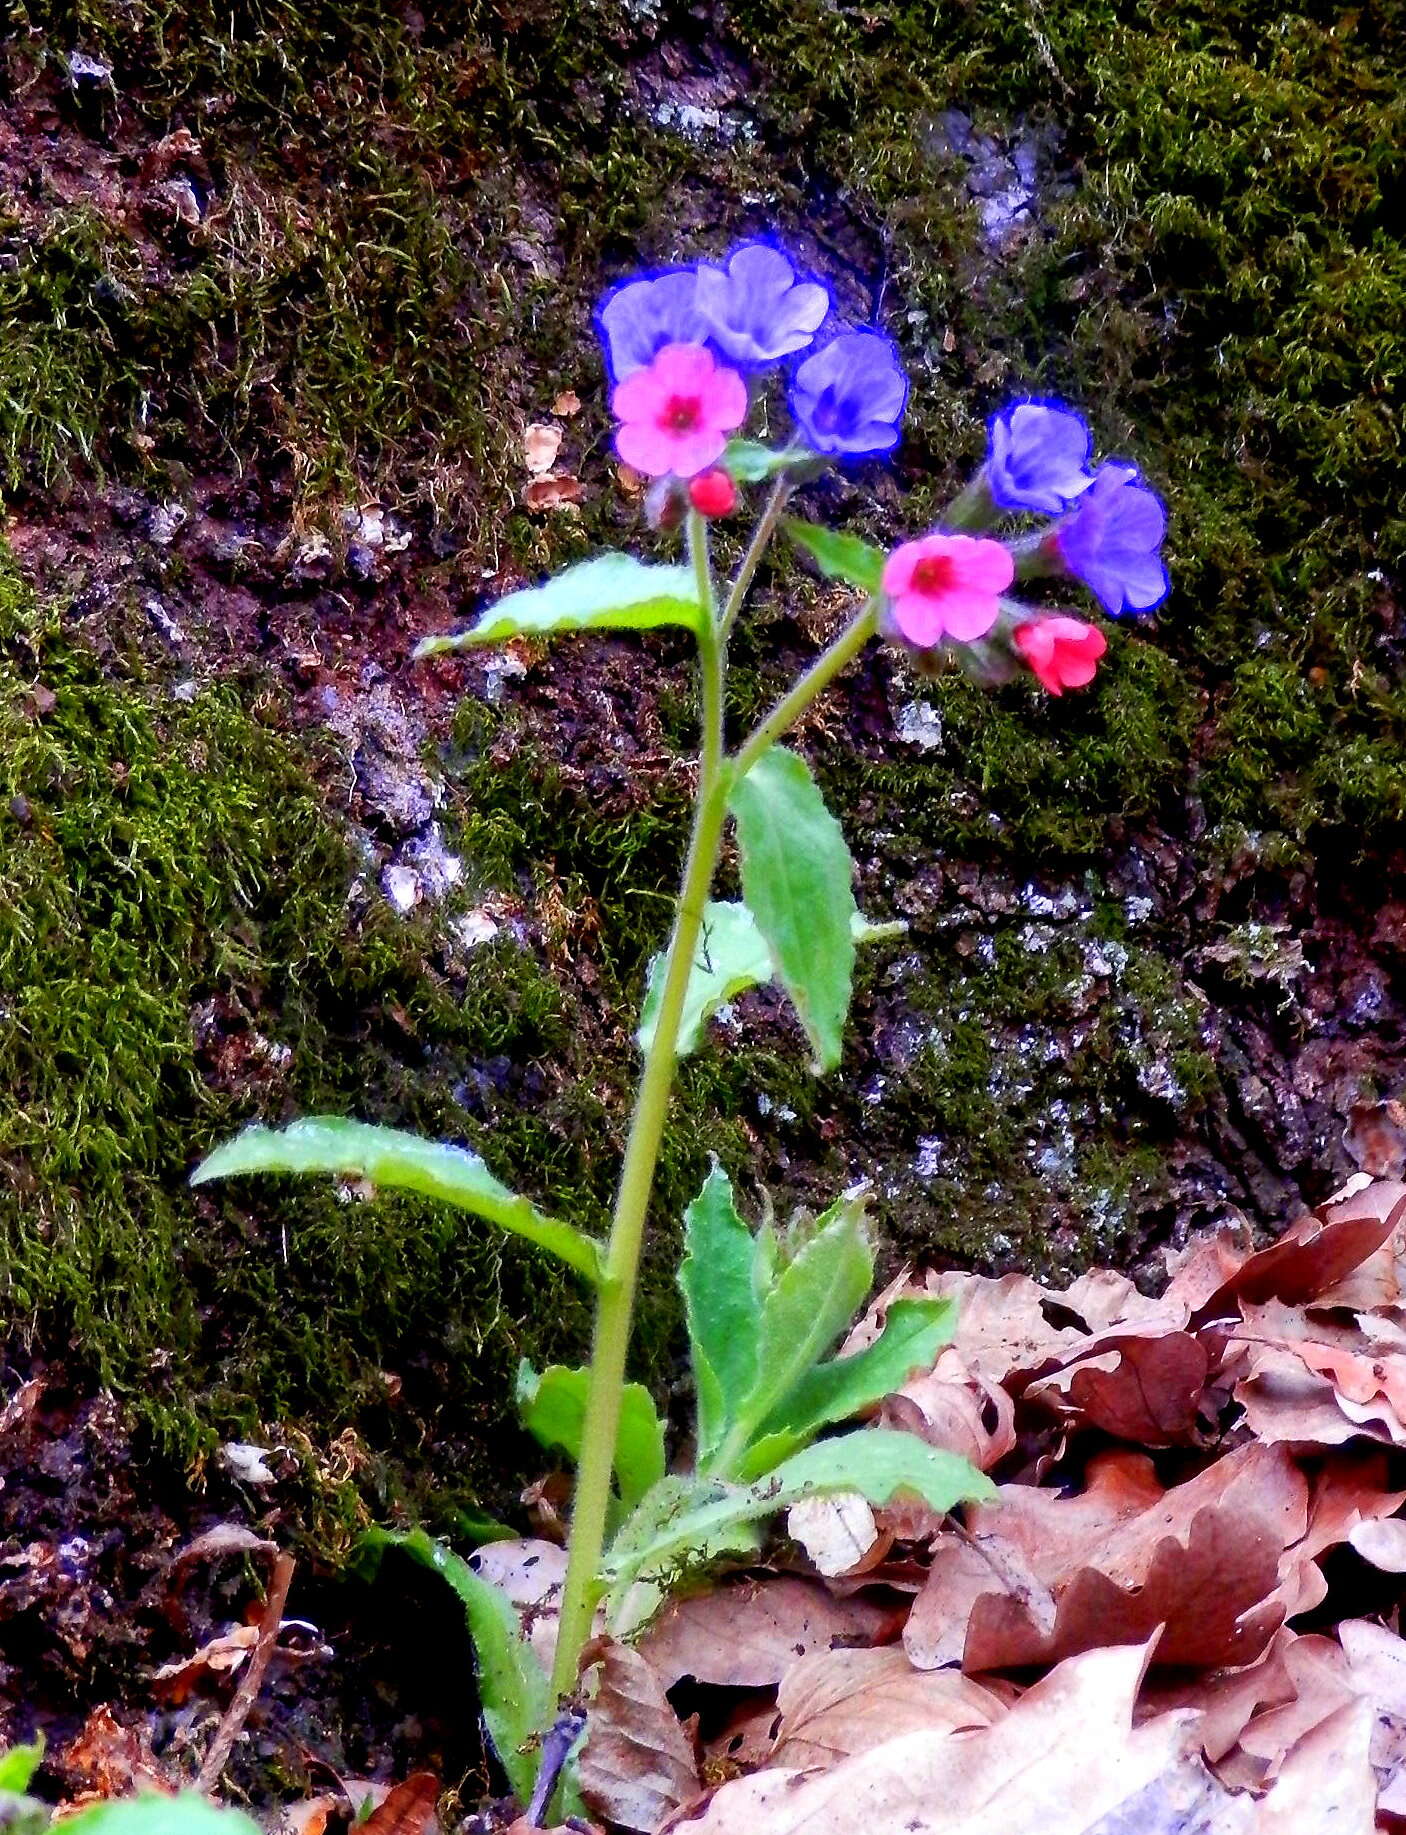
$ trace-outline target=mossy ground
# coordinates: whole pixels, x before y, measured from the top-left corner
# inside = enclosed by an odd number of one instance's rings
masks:
[[[1406,634],[1401,623],[1405,249],[1388,201],[1406,178],[1401,8],[1125,2],[1046,7],[742,0],[723,11],[538,0],[421,13],[378,5],[25,2],[6,65],[13,113],[47,96],[28,170],[0,221],[0,457],[26,518],[106,477],[178,497],[198,471],[240,471],[300,526],[367,495],[457,534],[451,585],[469,610],[487,574],[530,572],[637,533],[608,467],[600,374],[583,332],[599,286],[627,268],[776,226],[832,278],[846,308],[894,330],[916,383],[897,466],[823,489],[814,506],[879,533],[918,526],[980,451],[984,416],[1011,389],[1060,392],[1087,412],[1103,449],[1134,455],[1170,501],[1174,597],[1152,625],[1117,635],[1099,687],[1056,704],[1017,687],[987,696],[956,677],[900,690],[876,659],[811,750],[854,844],[869,905],[911,916],[912,946],[865,964],[853,1058],[840,1083],[815,1085],[767,1002],[743,1003],[740,1033],[690,1064],[661,1182],[661,1214],[674,1215],[710,1147],[784,1197],[867,1171],[895,1241],[1059,1263],[1114,1253],[1140,1213],[1168,1216],[1167,1172],[1217,1093],[1204,1001],[1185,976],[1192,892],[1160,890],[1130,918],[1128,863],[1172,848],[1171,882],[1229,884],[1225,921],[1303,909],[1296,872],[1324,888],[1382,872],[1406,819]],[[541,1268],[409,1206],[348,1207],[311,1191],[197,1211],[180,1183],[191,1156],[249,1110],[207,1088],[190,1046],[191,1005],[234,988],[295,1059],[277,1104],[350,1108],[477,1138],[499,1171],[600,1220],[630,1074],[627,1018],[677,864],[685,809],[679,778],[642,750],[633,794],[570,694],[578,660],[547,660],[460,733],[450,818],[481,881],[574,913],[557,956],[495,944],[467,986],[444,970],[431,929],[344,904],[353,869],[324,795],[236,685],[181,706],[9,581],[4,770],[35,816],[6,840],[5,971],[4,1081],[21,1092],[8,1128],[18,1315],[56,1319],[105,1374],[133,1388],[171,1351],[171,1422],[192,1393],[214,1431],[314,1418],[404,1445],[376,1372],[421,1369],[413,1406],[438,1445],[467,1449],[540,1298]],[[939,121],[953,107],[996,134],[1057,125],[1066,186],[993,255]],[[767,573],[755,635],[739,645],[739,702],[758,706],[805,648],[815,593],[786,561]],[[588,493],[578,520],[524,514],[517,437],[567,387],[585,400],[565,448]],[[676,739],[689,728],[680,657],[633,665],[615,644],[583,654]],[[546,1095],[509,1094],[467,1118],[451,1090],[486,1057],[540,1068]],[[899,752],[884,724],[897,694],[919,693],[942,717],[943,747]],[[1088,907],[1052,930],[1020,893],[1025,881],[1076,889]],[[69,91],[62,59],[72,45],[112,63],[112,85]],[[1319,1137],[1279,1172],[1310,1189],[1333,1169]],[[161,185],[188,175],[203,220],[185,223]],[[43,720],[24,711],[35,679],[60,696]],[[104,182],[74,183],[78,156],[93,156]],[[563,1343],[581,1323],[551,1301]]]

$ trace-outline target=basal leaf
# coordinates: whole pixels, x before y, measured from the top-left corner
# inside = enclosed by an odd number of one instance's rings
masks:
[[[755,1479],[815,1437],[821,1428],[852,1416],[877,1403],[902,1385],[915,1371],[930,1368],[940,1348],[951,1339],[957,1310],[951,1300],[898,1299],[889,1307],[880,1336],[863,1351],[813,1366],[763,1421],[738,1473],[742,1478]]]
[[[611,1566],[617,1591],[637,1574],[656,1572],[695,1560],[694,1551],[713,1547],[744,1525],[760,1521],[807,1498],[857,1490],[872,1504],[885,1505],[901,1494],[917,1498],[940,1514],[962,1501],[994,1499],[997,1490],[987,1478],[959,1456],[928,1445],[914,1435],[887,1429],[863,1429],[809,1446],[752,1484],[699,1487],[677,1498],[674,1513],[654,1519]]]
[[[190,1792],[176,1796],[148,1793],[137,1797],[100,1803],[62,1821],[63,1835],[259,1835],[258,1826],[243,1812],[214,1806],[205,1798]]]
[[[820,1069],[834,1068],[841,1058],[843,1026],[849,1008],[855,955],[854,926],[857,910],[852,887],[852,862],[844,837],[801,757],[773,745],[734,786],[729,800],[737,828],[744,899],[767,943],[775,970],[810,1037]]]
[[[762,1297],[754,1282],[754,1238],[734,1206],[731,1182],[716,1161],[700,1192],[685,1211],[685,1253],[677,1276],[684,1298],[697,1402],[697,1461],[701,1467],[737,1424],[743,1403],[757,1385]]]
[[[699,1467],[730,1479],[743,1475],[749,1446],[764,1424],[833,1345],[870,1289],[874,1263],[864,1230],[864,1201],[861,1193],[845,1195],[810,1227],[803,1239],[768,1272],[751,1276],[752,1291],[760,1297],[753,1384],[730,1409],[727,1429],[705,1455],[700,1440]]]
[[[525,1426],[544,1447],[565,1451],[575,1463],[580,1461],[589,1375],[588,1369],[550,1366],[539,1375],[525,1359],[519,1365],[516,1382],[516,1401]],[[648,1390],[635,1382],[624,1386],[615,1456],[615,1476],[621,1504],[628,1510],[665,1475],[664,1428]]]
[[[46,1741],[41,1733],[33,1742],[14,1746],[0,1752],[0,1792],[20,1794],[26,1791],[43,1758]]]
[[[427,1140],[408,1132],[342,1118],[325,1116],[304,1118],[279,1129],[253,1125],[209,1155],[190,1177],[196,1185],[218,1178],[254,1172],[328,1173],[366,1179],[374,1185],[414,1192],[441,1200],[545,1247],[593,1281],[599,1279],[600,1259],[596,1243],[567,1223],[548,1216],[497,1180],[479,1156],[468,1149]]]
[[[704,1026],[721,1005],[753,986],[769,982],[775,977],[769,949],[748,907],[740,901],[711,901],[705,908],[704,926],[694,967],[687,987],[676,1055],[685,1056],[697,1049],[702,1040]],[[651,961],[637,1039],[642,1053],[652,1047],[662,995],[666,957],[661,951]],[[856,911],[850,927],[856,944],[884,941],[903,934],[908,927],[903,921],[873,924]]]
[[[551,1721],[554,1705],[548,1678],[533,1649],[522,1635],[518,1614],[504,1593],[480,1577],[467,1562],[421,1530],[400,1533],[374,1530],[363,1541],[374,1557],[387,1548],[398,1548],[439,1575],[451,1586],[462,1604],[475,1651],[483,1717],[496,1754],[516,1795],[525,1803],[530,1797],[538,1766],[537,1734]]]
[[[692,570],[685,566],[649,564],[623,554],[609,554],[575,565],[540,586],[512,593],[487,610],[469,631],[424,639],[414,653],[417,658],[505,641],[516,636],[544,637],[584,629],[642,629],[676,624],[698,632],[703,615]]]
[[[794,518],[784,520],[785,531],[797,545],[812,558],[826,577],[841,579],[872,596],[881,590],[883,569],[887,557],[885,551],[859,537]]]

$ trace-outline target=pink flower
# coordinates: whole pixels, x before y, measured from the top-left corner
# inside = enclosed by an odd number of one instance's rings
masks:
[[[1013,632],[1014,644],[1041,684],[1053,695],[1060,695],[1067,688],[1085,687],[1093,680],[1098,661],[1107,650],[1106,637],[1096,627],[1065,616],[1052,616],[1020,625]]]
[[[1003,544],[989,539],[934,533],[900,545],[886,560],[882,578],[883,589],[892,602],[892,623],[901,637],[917,649],[933,648],[944,636],[965,643],[984,636],[997,621],[1000,594],[1014,579],[1014,561]]]
[[[663,346],[647,366],[634,371],[615,387],[610,404],[620,423],[615,435],[615,447],[622,460],[644,475],[690,477],[713,465],[724,451],[729,433],[738,427],[746,416],[748,401],[746,383],[736,371],[718,364],[710,350],[700,345],[677,343]]]

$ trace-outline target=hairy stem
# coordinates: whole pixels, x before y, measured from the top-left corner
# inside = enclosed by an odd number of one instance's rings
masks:
[[[725,641],[740,611],[755,573],[795,483],[782,472],[776,479],[724,603],[720,624],[720,636]]]
[[[877,628],[878,601],[871,598],[790,690],[761,722],[740,748],[732,762],[734,781],[740,779],[768,747],[790,728],[805,710],[860,651]]]
[[[597,1302],[596,1321],[552,1684],[557,1697],[569,1695],[576,1685],[580,1660],[600,1591],[599,1580],[637,1278],[653,1181],[673,1081],[683,1005],[721,842],[730,779],[723,756],[723,654],[717,626],[704,520],[694,512],[689,519],[689,546],[707,616],[698,646],[702,695],[702,745],[694,820],[669,948],[657,1025],[639,1082]]]

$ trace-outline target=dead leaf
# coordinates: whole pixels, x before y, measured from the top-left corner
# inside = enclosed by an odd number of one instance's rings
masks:
[[[852,1835],[855,1829],[909,1835],[1009,1835],[1029,1829],[1043,1835],[1106,1835],[1162,1835],[1208,1825],[1187,1820],[1188,1806],[1232,1802],[1205,1771],[1195,1749],[1194,1716],[1169,1713],[1134,1728],[1131,1714],[1149,1651],[1130,1647],[1092,1651],[1060,1664],[991,1725],[971,1732],[904,1734],[816,1774],[783,1767],[721,1786],[698,1814],[678,1816],[665,1827],[700,1835]],[[1132,1804],[1139,1807],[1136,1821],[1111,1820]]]
[[[1406,1173],[1406,1104],[1393,1099],[1380,1102],[1360,1102],[1353,1105],[1342,1137],[1344,1146],[1361,1169],[1375,1179],[1400,1181]]]
[[[1242,1303],[1243,1322],[1227,1336],[1227,1352],[1243,1351],[1246,1372],[1233,1391],[1254,1431],[1262,1440],[1307,1445],[1338,1445],[1360,1435],[1406,1446],[1406,1329],[1385,1313],[1364,1314],[1351,1321],[1272,1301],[1262,1304]]]
[[[649,1626],[637,1646],[668,1690],[687,1675],[710,1685],[759,1688],[777,1685],[799,1658],[814,1650],[875,1643],[890,1616],[883,1608],[861,1597],[837,1600],[822,1586],[790,1575],[743,1582],[672,1601]]]
[[[931,1445],[949,1450],[988,1471],[1016,1446],[1015,1405],[1011,1396],[998,1384],[969,1369],[955,1348],[944,1348],[931,1373],[915,1376],[884,1403],[880,1422],[914,1433]]]
[[[566,475],[549,474],[532,480],[523,490],[523,500],[527,508],[537,511],[569,510],[579,505],[584,496],[584,488],[577,477]]]
[[[618,1826],[651,1835],[669,1813],[694,1799],[702,1788],[693,1747],[667,1698],[659,1676],[639,1652],[608,1641],[591,1673],[598,1684],[588,1712],[586,1743],[577,1761],[579,1783],[589,1806]]]
[[[564,1585],[567,1561],[566,1549],[543,1539],[503,1539],[481,1546],[469,1559],[469,1564],[480,1577],[502,1590],[518,1612],[528,1641],[549,1674],[555,1654],[561,1592]]]
[[[1396,1218],[1393,1228],[1385,1242],[1352,1272],[1321,1292],[1314,1300],[1315,1308],[1343,1308],[1357,1313],[1406,1304],[1406,1216],[1396,1209],[1406,1198],[1406,1182],[1369,1180],[1323,1208],[1334,1219],[1352,1216],[1383,1216]]]
[[[787,1535],[803,1549],[818,1573],[831,1578],[861,1572],[883,1559],[894,1537],[880,1534],[872,1508],[858,1492],[806,1498],[791,1507],[787,1514]]]
[[[151,1673],[159,1698],[179,1707],[188,1698],[202,1675],[229,1673],[239,1668],[259,1641],[260,1631],[257,1624],[238,1627],[209,1641],[189,1657],[164,1664]]]
[[[953,1671],[916,1670],[900,1647],[820,1652],[801,1659],[781,1682],[777,1703],[781,1718],[770,1762],[803,1770],[831,1765],[911,1731],[942,1733],[988,1726],[1006,1712],[1006,1702],[996,1693]]]
[[[1238,1304],[1258,1305],[1274,1300],[1289,1306],[1314,1301],[1366,1261],[1392,1235],[1393,1216],[1360,1211],[1357,1199],[1335,1208],[1327,1221],[1311,1212],[1298,1220],[1274,1245],[1247,1258],[1196,1312],[1193,1324],[1233,1316]]]
[[[152,1749],[149,1730],[121,1725],[110,1706],[104,1705],[91,1711],[77,1735],[60,1754],[60,1767],[72,1790],[86,1797],[104,1799],[131,1795],[143,1789],[169,1789]]]
[[[1069,1420],[1097,1428],[1138,1445],[1161,1449],[1196,1437],[1198,1409],[1210,1366],[1209,1350],[1198,1338],[1179,1330],[1156,1336],[1129,1335],[1102,1342],[1103,1348],[1048,1375],[1025,1390],[1026,1400],[1047,1405]]]
[[[1348,1534],[1346,1540],[1354,1550],[1372,1565],[1385,1572],[1406,1573],[1406,1520],[1397,1517],[1359,1522]]]
[[[563,441],[563,428],[551,423],[534,423],[527,426],[523,435],[523,456],[528,471],[537,476],[550,472],[555,463]]]
[[[551,411],[554,415],[569,418],[580,411],[582,404],[578,395],[573,390],[566,390],[557,396],[552,404]]]
[[[1294,1632],[1281,1628],[1259,1661],[1244,1667],[1199,1674],[1149,1676],[1137,1703],[1139,1717],[1184,1709],[1198,1713],[1197,1734],[1206,1757],[1214,1763],[1232,1751],[1248,1723],[1261,1712],[1296,1699],[1296,1688],[1285,1659],[1285,1650],[1297,1640]]]
[[[358,1835],[438,1835],[438,1824],[434,1814],[440,1791],[439,1779],[432,1772],[420,1771],[411,1774],[394,1786],[368,1818],[357,1824]]]
[[[1370,1760],[1372,1714],[1368,1702],[1356,1700],[1344,1704],[1319,1723],[1292,1749],[1252,1825],[1254,1835],[1373,1835],[1376,1829],[1377,1779]]]

